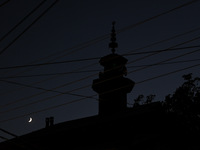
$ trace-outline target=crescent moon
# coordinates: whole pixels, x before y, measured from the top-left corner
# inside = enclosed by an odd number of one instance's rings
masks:
[[[32,118],[30,117],[28,122],[31,123],[32,122]]]

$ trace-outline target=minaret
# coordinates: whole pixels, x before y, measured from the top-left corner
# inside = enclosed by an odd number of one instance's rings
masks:
[[[99,94],[99,115],[106,115],[113,114],[119,112],[125,111],[127,107],[127,93],[131,92],[133,87],[134,87],[135,82],[129,79],[124,77],[127,73],[126,66],[125,66],[128,60],[122,56],[115,53],[115,48],[119,47],[118,46],[116,42],[116,38],[115,27],[114,28],[115,23],[114,21],[112,25],[111,37],[111,41],[109,44],[109,48],[111,48],[112,53],[108,55],[101,58],[99,62],[104,67],[104,71],[99,73],[99,78],[94,80],[93,79],[93,84],[92,86],[93,90]]]

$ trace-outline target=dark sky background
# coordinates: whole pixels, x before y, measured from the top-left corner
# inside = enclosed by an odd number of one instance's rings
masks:
[[[98,101],[94,99],[88,98],[72,103],[67,103],[81,99],[82,97],[56,93],[48,90],[52,90],[63,93],[66,92],[87,96],[95,95],[96,94],[91,88],[92,80],[98,78],[98,74],[103,68],[98,64],[99,59],[95,59],[86,61],[77,61],[60,64],[47,65],[32,67],[5,69],[6,67],[45,63],[50,62],[56,62],[86,58],[101,57],[111,53],[108,47],[110,40],[109,36],[112,25],[112,21],[116,21],[116,31],[123,31],[117,33],[117,40],[119,47],[115,50],[119,54],[124,54],[136,52],[146,52],[166,49],[172,47],[188,47],[199,46],[200,38],[200,22],[199,18],[200,10],[200,2],[197,2],[166,14],[134,27],[130,26],[139,22],[157,15],[191,1],[192,0],[122,0],[60,0],[54,6],[3,52],[0,56],[0,127],[18,135],[22,135],[45,127],[45,117],[54,116],[56,124],[62,122],[94,115],[98,114]],[[199,66],[195,67],[152,80],[140,83],[141,81],[167,73],[199,64],[199,47],[159,53],[138,61],[134,61],[149,54],[124,56],[130,61],[127,65],[128,69],[128,77],[137,83],[132,91],[128,96],[128,103],[132,104],[134,99],[140,94],[148,95],[152,93],[156,95],[155,101],[163,101],[166,95],[173,93],[177,87],[183,83],[182,75],[192,73],[194,77],[199,76]],[[0,38],[4,36],[10,30],[22,19],[36,7],[43,0],[12,0],[0,7]],[[21,24],[10,34],[6,38],[0,42],[0,52],[19,35],[39,16],[55,1],[53,0],[47,0],[44,4]],[[140,65],[151,65],[171,58],[175,58],[167,62],[174,62],[170,64],[155,65],[138,71]],[[142,49],[141,48],[166,39],[170,39]],[[29,117],[33,117],[33,123],[28,123]],[[0,132],[0,135],[10,138],[12,137]],[[104,39],[99,39],[94,42],[93,40],[99,37],[104,37]],[[54,109],[47,109],[55,106],[61,106]],[[45,76],[44,74],[58,74]],[[66,73],[61,75],[56,73]],[[182,36],[172,37],[183,34]],[[1,0],[0,3],[6,2]],[[129,27],[125,30],[120,30]]]

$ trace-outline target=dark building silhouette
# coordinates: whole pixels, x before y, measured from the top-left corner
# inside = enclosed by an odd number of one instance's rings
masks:
[[[110,54],[101,58],[99,62],[104,67],[104,71],[99,73],[99,78],[94,80],[93,83],[92,87],[94,91],[96,91],[99,95],[99,115],[107,115],[126,110],[127,100],[127,93],[131,92],[132,89],[135,83],[129,79],[124,77],[127,73],[126,66],[125,66],[128,60],[122,56],[117,54],[115,54],[115,48],[116,48],[118,44],[116,42],[116,35],[114,26],[114,22],[113,21],[113,26],[111,34],[111,42],[109,45],[112,51],[112,54]]]
[[[122,112],[105,116],[98,115],[56,124],[22,136],[0,143],[0,150],[38,150],[61,149],[80,150],[78,149],[89,150],[141,150],[145,149],[152,150],[178,150],[176,149],[198,150],[200,149],[199,138],[199,132],[191,132],[186,120],[180,116],[170,114],[166,114],[163,110],[160,102],[156,102],[144,105],[133,108],[128,109]]]
[[[199,140],[200,136],[199,131],[200,125],[196,126],[191,125],[183,116],[166,112],[161,102],[155,102],[130,108],[126,108],[126,94],[130,92],[134,86],[134,82],[124,77],[126,70],[125,66],[127,62],[127,59],[115,53],[115,48],[117,47],[114,28],[114,25],[113,27],[110,46],[112,49],[112,54],[106,56],[101,58],[100,63],[104,68],[104,72],[99,74],[99,78],[94,80],[92,88],[99,94],[99,114],[94,116],[84,118],[65,122],[57,124],[54,124],[54,117],[46,118],[46,127],[28,134],[0,143],[0,150],[38,150],[61,149],[80,150],[78,149],[87,150],[145,150],[169,150],[186,149],[199,150],[200,148]]]

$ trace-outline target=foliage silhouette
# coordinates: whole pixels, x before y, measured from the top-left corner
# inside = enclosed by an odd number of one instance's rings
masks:
[[[170,95],[170,94],[166,96],[164,104],[166,106],[166,110],[169,112],[174,112],[178,114],[189,115],[196,115],[200,114],[200,108],[199,110],[200,102],[200,88],[199,84],[200,82],[200,78],[197,77],[193,79],[192,76],[192,74],[187,74],[189,75],[183,75],[183,77],[185,81],[181,86],[177,88],[173,95]]]
[[[199,77],[193,78],[191,73],[189,74],[181,76],[183,77],[185,81],[181,86],[177,88],[175,92],[171,96],[170,94],[165,97],[165,100],[163,104],[165,110],[169,113],[173,113],[183,118],[190,128],[190,130],[197,131],[199,131],[200,129],[200,85],[200,79]]]
[[[147,104],[152,103],[152,102],[154,99],[156,95],[152,94],[151,94],[147,96],[146,95],[146,100],[144,100],[144,95],[140,94],[142,95],[137,95],[139,96],[135,99],[134,100],[133,108],[134,107],[138,106],[142,104]]]

